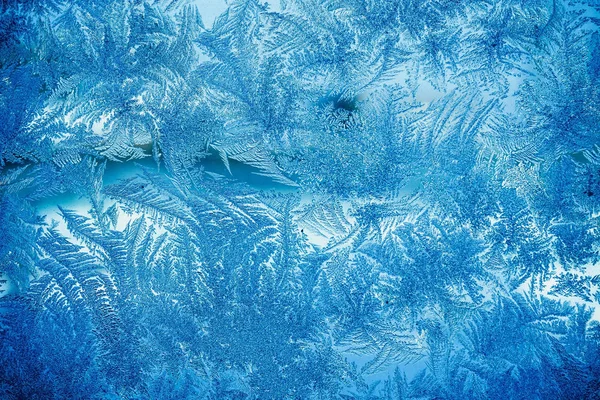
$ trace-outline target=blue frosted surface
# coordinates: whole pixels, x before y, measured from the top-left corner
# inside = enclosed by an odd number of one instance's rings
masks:
[[[529,0],[250,0],[2,0],[0,8],[0,400],[75,399],[401,400],[526,399],[600,400],[600,5],[597,1]]]

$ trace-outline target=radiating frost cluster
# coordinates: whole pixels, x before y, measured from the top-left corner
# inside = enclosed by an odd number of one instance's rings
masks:
[[[600,399],[600,4],[593,0],[336,0],[229,0],[215,20],[205,18],[218,2],[174,0],[3,0],[0,4],[0,273],[0,399],[228,399],[251,400]]]

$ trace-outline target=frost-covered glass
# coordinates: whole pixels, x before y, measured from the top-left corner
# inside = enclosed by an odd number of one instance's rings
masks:
[[[264,3],[252,0],[4,0],[0,2],[0,399],[161,399],[334,400],[600,399],[600,2],[593,0],[274,0]]]

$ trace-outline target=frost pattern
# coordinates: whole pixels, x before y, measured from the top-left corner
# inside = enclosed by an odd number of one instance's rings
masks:
[[[174,0],[4,0],[0,6],[0,289],[0,398],[9,399],[600,399],[600,7],[596,1],[530,0],[289,0],[267,3],[250,0],[231,0],[214,21],[202,21],[209,7],[201,2]]]

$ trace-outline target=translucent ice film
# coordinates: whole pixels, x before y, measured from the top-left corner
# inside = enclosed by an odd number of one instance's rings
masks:
[[[0,5],[0,393],[1,400],[512,400],[600,400],[600,1],[588,0],[215,0],[1,0]]]

